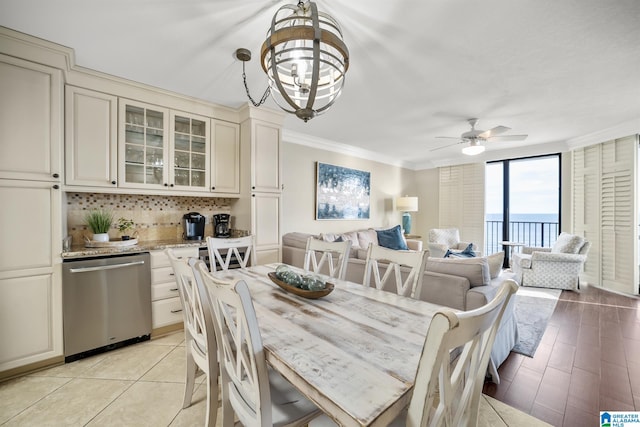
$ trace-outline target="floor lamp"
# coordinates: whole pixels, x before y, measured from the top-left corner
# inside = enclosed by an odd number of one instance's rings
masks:
[[[410,234],[411,230],[411,216],[410,212],[414,212],[418,211],[418,197],[413,197],[406,196],[402,197],[398,197],[396,200],[396,209],[403,212],[402,219],[402,225],[405,234]]]

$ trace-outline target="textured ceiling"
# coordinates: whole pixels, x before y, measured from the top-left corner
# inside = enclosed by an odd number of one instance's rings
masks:
[[[436,136],[457,136],[469,129],[466,118],[481,118],[477,128],[488,129],[498,125],[512,127],[508,134],[529,134],[525,142],[488,142],[485,158],[529,146],[562,147],[569,141],[640,119],[640,1],[636,0],[499,0],[345,1],[317,0],[318,8],[333,15],[343,27],[345,41],[350,49],[350,66],[343,94],[331,110],[307,123],[289,115],[284,123],[290,137],[342,144],[377,153],[382,158],[414,167],[444,163],[459,158],[462,145],[430,151],[456,141],[436,139]],[[286,1],[242,0],[0,0],[0,25],[74,48],[78,65],[236,108],[247,102],[241,78],[241,63],[232,56],[237,47],[246,47],[257,56],[274,11]],[[256,59],[247,64],[247,74],[253,98],[259,98],[268,83]],[[271,99],[267,105],[277,108]]]

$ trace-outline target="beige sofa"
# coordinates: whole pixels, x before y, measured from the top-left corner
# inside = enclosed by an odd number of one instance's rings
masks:
[[[417,297],[422,300],[460,310],[471,310],[485,304],[494,297],[503,280],[516,278],[512,273],[501,272],[499,275],[502,259],[499,255],[492,258],[487,257],[469,258],[428,258],[426,265],[421,291]],[[498,367],[506,358],[518,339],[517,325],[513,308],[514,300],[513,298],[503,317],[492,353],[492,368]],[[307,238],[311,237],[322,239],[334,239],[340,234],[329,234],[313,235],[308,233],[292,232],[284,235],[282,239],[283,263],[303,268]],[[352,247],[345,280],[357,283],[363,283],[367,250],[359,246],[360,240],[357,247]],[[421,241],[407,240],[407,247],[421,250]],[[499,378],[494,368],[491,373],[495,381]],[[490,270],[494,270],[493,278]],[[362,243],[368,243],[363,238]]]

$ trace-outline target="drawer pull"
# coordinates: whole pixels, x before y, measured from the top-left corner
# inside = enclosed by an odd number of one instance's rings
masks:
[[[173,273],[168,274],[171,276],[172,276],[176,275]]]
[[[171,288],[170,291],[174,291],[174,292],[178,291],[178,288]]]
[[[171,313],[178,313],[183,311],[182,309],[179,309],[175,310],[171,310]]]

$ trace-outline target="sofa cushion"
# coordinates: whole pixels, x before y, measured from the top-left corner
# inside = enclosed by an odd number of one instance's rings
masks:
[[[552,253],[568,253],[575,254],[579,253],[581,249],[585,242],[584,238],[577,235],[562,232],[556,241],[551,250]]]
[[[489,262],[490,278],[494,279],[500,275],[503,263],[504,263],[504,252],[501,251],[487,256],[488,264]]]
[[[408,248],[402,234],[400,225],[396,226],[386,230],[376,230],[378,241],[379,246],[385,247],[390,249],[399,250],[407,250]]]
[[[319,238],[319,236],[313,235],[308,233],[296,232],[290,232],[282,235],[282,240],[283,246],[287,246],[299,248],[306,249],[307,241],[309,237]]]
[[[357,231],[357,234],[359,242],[359,247],[362,248],[367,249],[372,242],[374,245],[378,245],[378,239],[377,234],[375,230],[370,228],[366,230],[361,230]]]
[[[484,257],[468,258],[436,258],[428,257],[425,270],[429,271],[464,277],[469,280],[471,287],[478,286],[489,285],[491,280],[488,260]]]

